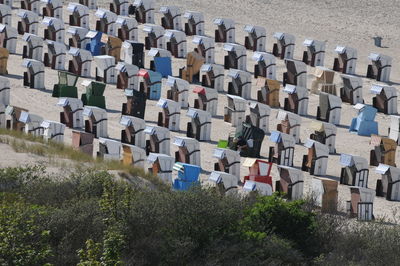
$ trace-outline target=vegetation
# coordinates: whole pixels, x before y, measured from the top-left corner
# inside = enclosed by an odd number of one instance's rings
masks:
[[[336,215],[323,215],[312,209],[306,201],[287,202],[279,196],[250,198],[222,197],[216,191],[197,188],[187,192],[175,192],[168,189],[149,189],[116,179],[106,171],[95,169],[79,169],[67,176],[48,174],[42,166],[0,169],[0,264],[5,265],[185,265],[258,265],[262,264],[285,265],[336,265],[340,263],[347,265],[392,265],[398,262],[400,230],[399,226],[379,222],[359,223]]]

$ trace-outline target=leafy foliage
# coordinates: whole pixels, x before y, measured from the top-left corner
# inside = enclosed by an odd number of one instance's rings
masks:
[[[11,265],[147,265],[299,265],[336,265],[340,264],[369,265],[391,265],[397,262],[400,233],[400,226],[380,222],[360,223],[335,215],[323,215],[309,208],[305,201],[288,202],[276,194],[270,197],[242,198],[231,196],[223,197],[214,191],[198,188],[185,192],[173,192],[165,186],[142,187],[133,182],[118,181],[106,171],[87,169],[77,169],[75,173],[63,176],[46,173],[46,169],[39,166],[0,169],[0,264]]]

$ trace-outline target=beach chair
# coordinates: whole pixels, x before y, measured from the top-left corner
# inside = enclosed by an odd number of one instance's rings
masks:
[[[84,124],[83,115],[83,104],[81,100],[80,99],[72,98],[59,98],[57,105],[63,108],[63,112],[60,112],[60,123],[64,124],[69,128],[83,128]]]
[[[346,185],[367,188],[368,186],[368,180],[369,174],[368,163],[367,159],[360,156],[356,156],[348,154],[341,154],[340,159],[340,163],[342,166],[340,178],[340,184],[344,184]]]
[[[328,162],[329,150],[328,146],[319,142],[309,139],[304,145],[308,150],[308,154],[303,156],[302,171],[308,171],[311,175],[322,176],[326,175],[327,166]]]
[[[26,134],[30,134],[36,136],[42,136],[44,132],[43,126],[42,128],[41,125],[44,120],[41,116],[36,115],[28,113],[29,112],[22,111],[19,117],[19,122],[22,123],[22,129]]]
[[[0,76],[0,128],[6,128],[6,116],[5,112],[6,108],[10,103],[10,90],[11,90],[10,86],[10,82],[8,78]]]
[[[311,89],[311,93],[319,94],[319,92],[323,92],[328,93],[334,95],[338,95],[337,91],[336,90],[336,86],[334,83],[334,77],[335,73],[334,71],[324,67],[318,66],[316,66],[314,74],[315,78],[312,82]]]
[[[245,120],[245,114],[247,103],[247,102],[244,98],[237,96],[227,94],[228,105],[224,107],[224,121],[230,123],[234,127],[236,127],[242,124]]]
[[[251,25],[247,25],[244,27],[244,31],[249,35],[245,37],[245,45],[246,49],[253,51],[265,52],[266,50],[266,29],[263,27]]]
[[[237,176],[227,173],[223,171],[212,171],[210,175],[208,179],[208,180],[212,186],[214,186],[217,192],[218,192],[222,195],[230,195],[236,193],[237,193],[238,188],[238,184],[240,180]]]
[[[288,71],[283,73],[283,87],[287,84],[296,85],[298,86],[307,88],[307,68],[306,64],[301,61],[296,60],[287,59],[286,58],[285,63],[287,70]]]
[[[69,15],[69,25],[71,26],[75,26],[84,28],[88,30],[90,29],[89,20],[89,9],[87,6],[77,3],[69,3],[67,7],[68,12],[72,14]]]
[[[186,17],[187,21],[185,24],[185,32],[187,36],[191,36],[196,35],[201,36],[205,35],[204,22],[204,17],[202,13],[193,11],[187,11],[183,14],[185,19]]]
[[[13,27],[2,24],[0,24],[0,47],[6,48],[8,50],[10,54],[15,54],[16,52],[17,38],[17,30],[14,28]]]
[[[140,91],[134,90],[125,90],[125,95],[127,99],[126,103],[122,103],[122,114],[136,117],[144,119],[145,112],[146,108],[146,103],[147,97],[145,93]]]
[[[13,0],[1,0],[0,3],[3,4],[4,4],[10,7],[11,9],[13,6]]]
[[[223,49],[228,53],[224,58],[224,65],[225,69],[231,69],[231,68],[240,70],[245,71],[246,71],[247,67],[246,68],[247,62],[247,55],[246,48],[243,46],[239,44],[229,43],[225,43]]]
[[[313,201],[316,206],[320,207],[322,212],[328,213],[337,212],[338,196],[338,182],[330,179],[318,177],[313,177],[312,182],[312,195]]]
[[[67,49],[64,43],[46,40],[47,48],[47,53],[44,53],[44,59],[43,61],[45,66],[55,70],[65,70],[66,53],[66,49]]]
[[[371,93],[376,95],[372,98],[373,102],[373,106],[380,112],[391,115],[393,114],[397,114],[397,92],[396,88],[391,86],[380,84],[373,84],[371,87]]]
[[[161,26],[165,28],[165,29],[169,29],[179,31],[183,31],[182,25],[181,14],[180,8],[176,6],[161,6],[159,10],[159,12],[163,14],[163,16],[161,19]]]
[[[127,17],[123,17],[119,16],[116,21],[117,30],[118,34],[118,38],[119,38],[123,41],[138,41],[138,23],[135,18]]]
[[[28,10],[33,12],[39,15],[41,10],[40,9],[40,4],[41,6],[40,0],[23,0],[19,3],[21,3],[21,9]]]
[[[196,45],[196,47],[194,51],[200,54],[204,59],[206,64],[214,64],[215,62],[215,41],[213,38],[205,36],[194,36],[192,42],[192,43]]]
[[[68,63],[68,72],[72,73],[78,76],[85,77],[91,77],[91,63],[93,58],[91,52],[87,50],[71,47],[69,51],[68,50],[68,54],[72,56],[72,58]]]
[[[176,30],[166,30],[164,36],[166,43],[167,50],[169,50],[174,57],[179,58],[186,58],[187,50],[186,35],[184,32]]]
[[[119,161],[121,160],[122,146],[121,142],[111,139],[101,137],[100,139],[99,137],[99,150],[97,153],[97,157],[106,160],[110,160]]]
[[[276,80],[269,79],[263,78],[258,78],[258,85],[259,83],[263,86],[257,92],[257,101],[261,103],[263,103],[271,107],[272,108],[279,108],[280,106],[279,97],[280,83]]]
[[[371,60],[371,64],[368,65],[367,74],[367,78],[375,79],[378,81],[385,82],[389,82],[390,78],[391,66],[392,62],[392,58],[388,56],[382,54],[376,53],[371,53],[368,58]]]
[[[170,154],[170,130],[164,127],[152,126],[147,126],[144,131],[148,136],[149,134],[149,138],[150,139],[146,140],[146,154],[157,153],[159,153],[164,154],[169,156]]]
[[[43,4],[44,2],[44,6],[42,9],[42,15],[45,17],[53,17],[58,19],[63,20],[63,2],[60,0],[40,0]]]
[[[123,62],[119,62],[116,66],[115,68],[118,74],[117,75],[117,88],[120,89],[136,90],[137,92],[139,89],[139,82],[138,75],[139,69],[137,66],[129,64]]]
[[[269,184],[258,182],[248,180],[244,182],[243,188],[243,192],[251,195],[253,193],[257,193],[258,195],[265,196],[271,196],[273,192],[272,190],[272,186],[269,185]]]
[[[57,42],[64,44],[65,40],[65,36],[64,21],[56,18],[48,17],[44,17],[42,21],[42,24],[46,27],[44,31],[44,39],[45,39]]]
[[[209,112],[197,109],[191,108],[190,107],[186,114],[186,116],[191,118],[191,121],[187,123],[187,137],[194,138],[199,141],[210,141],[211,139],[210,134],[211,136],[211,115]]]
[[[158,126],[167,128],[172,131],[179,131],[180,127],[180,110],[181,108],[180,103],[177,102],[172,100],[162,98],[157,102],[156,106],[162,108],[162,112],[158,112]]]
[[[19,120],[22,112],[29,112],[27,109],[15,106],[7,105],[4,111],[4,113],[6,117],[6,128],[12,130],[18,131],[22,131],[24,127],[24,123],[20,122]]]
[[[95,56],[94,59],[96,66],[96,70],[95,74],[96,80],[97,81],[110,84],[116,84],[117,82],[117,78],[115,68],[115,61],[116,63],[115,57],[107,55],[103,55],[101,56]]]
[[[228,43],[235,43],[235,23],[232,19],[224,18],[218,18],[214,19],[213,24],[216,25],[217,29],[215,31],[215,42]]]
[[[295,43],[295,39],[294,35],[286,33],[276,32],[273,36],[276,40],[276,41],[273,46],[272,54],[276,57],[280,58],[281,59],[293,59],[294,53]]]
[[[193,138],[184,137],[180,136],[175,136],[173,144],[178,147],[178,151],[175,152],[175,161],[178,162],[201,166],[201,153],[200,148],[199,141]]]
[[[85,39],[86,37],[89,41],[89,43],[87,43],[85,49],[91,52],[93,56],[97,56],[102,54],[103,52],[103,48],[105,45],[106,44],[102,41],[102,37],[103,33],[96,31],[90,31],[86,34]]]
[[[321,41],[309,39],[306,39],[302,44],[306,47],[306,51],[303,52],[303,57],[302,61],[306,64],[312,67],[320,66],[324,66],[325,52],[325,47],[326,43],[325,41]]]
[[[375,171],[379,174],[381,174],[381,179],[377,179],[376,190],[376,196],[384,197],[388,200],[393,201],[400,201],[400,169],[393,166],[383,164],[379,164]]]
[[[80,130],[72,130],[72,144],[71,144],[73,149],[78,150],[90,156],[93,156],[93,145],[94,135]]]
[[[296,143],[300,143],[300,128],[302,120],[300,116],[296,114],[289,112],[281,110],[279,110],[277,114],[277,120],[281,122],[277,125],[277,131],[288,134],[294,137]]]
[[[179,77],[189,82],[190,83],[201,80],[200,79],[200,71],[201,67],[204,63],[204,57],[199,54],[196,52],[191,52],[187,54],[186,59],[186,66],[184,67],[179,69]]]
[[[162,77],[160,73],[149,70],[141,69],[138,73],[140,85],[140,91],[146,95],[147,95],[147,99],[152,100],[159,100],[161,96],[161,81]]]
[[[37,35],[39,34],[38,29],[39,22],[39,18],[38,14],[32,11],[26,10],[22,10],[17,14],[21,19],[21,21],[18,21],[18,34],[22,35],[25,33],[29,33]]]
[[[378,133],[378,122],[374,121],[377,111],[377,109],[371,106],[366,105],[359,103],[354,106],[354,109],[358,110],[358,116],[355,118],[353,118],[349,129],[350,132],[354,132],[361,136],[370,136],[373,134],[377,135]]]
[[[127,0],[114,0],[110,3],[109,8],[109,10],[114,13],[121,16],[128,16],[129,14],[129,9],[131,5],[129,1]]]
[[[188,99],[189,83],[185,80],[171,76],[168,76],[168,78],[166,84],[170,89],[167,92],[167,98],[175,101],[179,103],[180,103],[181,108],[189,108]]]
[[[23,53],[22,57],[36,60],[40,61],[42,60],[43,50],[43,40],[42,38],[38,36],[33,34],[25,33],[23,37],[23,39],[26,43],[27,44],[23,46]]]
[[[335,125],[325,122],[312,121],[310,128],[314,132],[312,133],[311,133],[309,138],[315,141],[317,141],[328,146],[330,155],[331,154],[335,154],[336,152],[335,146],[337,129]]]
[[[338,125],[340,124],[341,112],[341,108],[342,102],[340,97],[330,94],[322,92],[319,95],[319,105],[317,108],[317,114],[316,119],[322,121],[334,124],[334,125]]]
[[[153,71],[160,73],[165,78],[172,75],[172,69],[171,52],[165,49],[157,48],[150,48],[152,49],[148,52],[148,56],[153,58],[150,61],[150,69]]]
[[[146,148],[146,139],[144,131],[146,127],[146,123],[144,119],[136,117],[124,115],[122,115],[120,120],[120,124],[125,127],[124,128],[121,132],[121,142],[137,146],[138,147],[144,149]]]
[[[217,159],[217,161],[214,165],[214,171],[219,171],[228,173],[235,176],[239,179],[240,177],[240,156],[237,152],[230,149],[217,148],[213,150],[213,154],[212,156]]]
[[[239,152],[240,156],[245,157],[260,158],[260,153],[263,140],[265,135],[264,131],[248,123],[243,122],[241,126],[236,128],[236,131],[229,135],[228,141],[228,145],[230,149],[234,150]]]
[[[168,155],[156,153],[150,153],[147,158],[147,160],[151,165],[151,167],[147,169],[152,174],[158,176],[161,180],[168,184],[172,184],[172,172],[173,166],[175,163],[174,158]]]
[[[343,102],[350,103],[350,104],[355,105],[359,103],[362,104],[364,103],[363,97],[362,86],[362,79],[358,77],[349,75],[342,74],[341,76],[343,84],[343,87],[340,88],[340,96]]]
[[[201,82],[202,86],[207,87],[214,89],[218,92],[224,92],[224,68],[222,65],[212,64],[203,64],[200,69],[201,75]]]
[[[199,166],[178,162],[174,164],[173,170],[177,171],[178,173],[178,177],[173,180],[173,184],[172,185],[173,189],[182,191],[186,191],[195,186],[200,186],[199,177],[201,169]]]
[[[298,169],[288,166],[278,165],[279,174],[280,178],[276,183],[276,191],[279,191],[280,193],[284,193],[286,197],[290,200],[299,200],[303,198],[304,182],[304,176],[302,171]]]
[[[308,109],[308,103],[309,99],[308,94],[308,88],[288,84],[284,88],[283,92],[287,93],[288,97],[285,98],[284,103],[284,110],[300,115],[307,115]]]
[[[179,77],[191,83],[195,82],[200,80],[200,75],[199,77],[200,70],[205,61],[204,57],[202,56],[198,53],[193,51],[188,53],[186,59],[186,66],[182,68],[179,69]]]
[[[0,75],[4,75],[8,74],[8,70],[7,70],[9,54],[8,50],[5,48],[0,47]]]
[[[384,164],[396,167],[396,162],[395,164],[396,157],[396,153],[397,143],[393,140],[389,138],[376,135],[372,134],[370,144],[374,147],[370,152],[370,165],[373,166],[377,166],[380,164]]]
[[[67,31],[67,33],[71,35],[71,39],[70,37],[68,43],[71,48],[80,48],[85,49],[87,45],[90,41],[88,37],[87,39],[86,36],[89,31],[88,29],[82,27],[74,26],[70,26]]]
[[[371,189],[354,186],[350,188],[351,200],[346,202],[347,204],[347,212],[350,217],[357,217],[358,220],[363,221],[370,221],[374,219],[373,210],[373,205],[375,194],[375,190]]]
[[[253,125],[253,126],[261,129],[265,134],[269,133],[269,117],[271,112],[271,108],[267,105],[261,103],[255,102],[249,102],[248,107],[249,105],[249,115],[246,116],[246,123]]]
[[[272,131],[269,140],[274,143],[274,146],[269,148],[269,152],[268,161],[272,163],[275,163],[282,166],[293,166],[293,162],[295,145],[295,141],[294,137],[288,134],[277,131]]]
[[[123,61],[126,63],[138,66],[140,68],[144,68],[145,59],[144,54],[144,44],[133,41],[124,41],[122,45],[122,51]]]
[[[105,90],[106,84],[89,80],[85,80],[81,83],[85,88],[86,93],[82,93],[81,99],[84,105],[95,106],[104,109],[106,108],[105,99],[103,95]]]
[[[165,31],[163,27],[158,25],[150,24],[145,24],[143,27],[143,33],[144,31],[147,35],[145,38],[145,49],[149,51],[152,47],[155,48],[160,48],[164,49],[166,48],[164,36]]]
[[[214,89],[203,87],[198,86],[194,88],[193,92],[197,94],[198,98],[194,100],[194,108],[197,109],[203,110],[208,112],[212,115],[210,116],[216,116],[217,114],[218,102],[218,92]]]
[[[239,96],[245,99],[251,99],[251,92],[252,82],[251,84],[252,77],[251,73],[244,71],[236,69],[230,69],[227,76],[231,78],[231,80],[228,84],[228,94],[235,95]]]
[[[23,67],[27,68],[27,71],[23,73],[24,81],[23,85],[31,88],[40,89],[44,89],[45,87],[44,82],[45,84],[45,76],[44,65],[42,62],[32,59],[24,59],[23,63],[22,64]]]
[[[271,54],[263,52],[254,52],[253,55],[252,59],[257,62],[254,67],[254,76],[255,78],[262,77],[269,79],[275,80],[276,78],[276,65],[275,61],[276,61],[275,57]]]
[[[133,12],[129,13],[134,14],[136,19],[138,23],[149,23],[154,24],[155,22],[154,18],[155,10],[155,1],[153,0],[135,0],[133,4]]]
[[[96,31],[97,31],[113,36],[117,36],[116,23],[117,18],[117,14],[114,13],[108,10],[99,8],[95,13],[95,15],[98,19],[96,22]]]
[[[400,145],[400,138],[399,134],[400,130],[400,116],[395,115],[391,115],[390,118],[391,118],[390,125],[388,132],[389,138],[397,142],[397,145]]]
[[[45,141],[52,141],[56,142],[63,143],[64,139],[64,137],[65,125],[55,121],[45,120],[41,123],[40,127],[42,127],[43,131],[42,135]]]
[[[96,138],[108,138],[107,123],[108,123],[107,114],[106,110],[95,106],[91,106],[85,105],[83,112],[83,116],[85,120],[85,132],[91,133],[94,134],[95,139]]]
[[[74,98],[78,98],[78,90],[76,86],[76,84],[78,80],[78,76],[65,71],[58,71],[58,77],[59,81],[58,84],[54,84],[53,90],[52,97],[63,97]]]
[[[345,46],[338,46],[334,49],[337,54],[337,58],[336,56],[334,60],[333,70],[336,71],[340,72],[344,74],[349,74],[354,75],[355,73],[357,58],[357,50],[354,48],[349,47]]]
[[[248,181],[252,181],[267,184],[271,187],[271,191],[272,189],[272,176],[270,175],[272,167],[272,163],[263,160],[252,158],[246,158],[242,165],[244,167],[248,167],[249,171],[248,175],[244,176],[244,183]]]
[[[12,7],[5,4],[0,4],[0,23],[6,25],[11,26],[12,12]]]
[[[144,149],[136,146],[124,143],[122,145],[122,162],[124,165],[128,165],[140,168],[144,168],[145,163],[146,159],[146,153]]]
[[[111,36],[107,36],[106,38],[107,40],[104,47],[104,54],[114,57],[116,62],[122,61],[121,60],[121,54],[122,40],[116,37]]]
[[[97,0],[79,0],[79,4],[81,4],[88,7],[88,8],[92,10],[96,10],[98,8],[97,5]]]

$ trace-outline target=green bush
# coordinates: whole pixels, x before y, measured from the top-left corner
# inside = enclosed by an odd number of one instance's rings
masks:
[[[288,202],[277,194],[269,197],[243,198],[232,196],[223,197],[214,190],[197,188],[184,192],[175,192],[164,186],[134,186],[135,182],[118,181],[107,172],[89,169],[78,169],[72,174],[59,175],[46,173],[44,167],[33,166],[0,169],[0,264],[11,265],[90,265],[314,265],[395,265],[398,261],[400,226],[379,222],[361,223],[341,216],[321,214],[311,209],[306,201]]]
[[[0,196],[1,200],[0,211],[0,265],[42,265],[48,262],[51,255],[51,249],[49,243],[49,231],[43,229],[40,223],[40,217],[45,214],[46,210],[42,207],[24,203],[19,197],[11,194],[1,193]]]

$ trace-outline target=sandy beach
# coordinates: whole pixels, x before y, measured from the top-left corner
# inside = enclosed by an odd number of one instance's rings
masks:
[[[204,12],[206,33],[210,36],[214,35],[213,19],[218,17],[235,19],[236,25],[236,42],[243,45],[245,36],[244,26],[248,24],[263,26],[267,29],[267,51],[271,52],[274,40],[272,36],[274,32],[287,32],[296,36],[295,59],[301,59],[305,48],[302,44],[305,38],[327,41],[325,61],[325,66],[332,69],[336,44],[358,48],[357,75],[364,77],[369,63],[368,55],[372,52],[382,53],[393,57],[391,84],[398,88],[400,81],[400,45],[397,40],[400,35],[399,21],[396,16],[400,8],[398,1],[392,0],[385,1],[371,0],[338,1],[328,0],[322,1],[306,0],[298,1],[280,0],[245,0],[195,1],[172,0],[168,1],[157,1],[157,10],[162,5],[180,5],[182,13],[187,10]],[[19,35],[17,47],[17,54],[11,55],[8,62],[8,77],[11,83],[11,105],[18,106],[28,109],[30,113],[39,115],[46,119],[58,121],[61,109],[56,104],[58,99],[51,97],[53,85],[58,82],[57,71],[46,68],[45,77],[46,90],[29,89],[23,86],[22,50],[24,43]],[[329,156],[328,168],[326,177],[339,180],[341,167],[339,163],[340,153],[358,155],[369,159],[369,154],[372,147],[369,143],[370,138],[349,133],[348,127],[357,113],[353,106],[343,103],[341,114],[341,125],[337,127],[336,148],[338,154]],[[211,155],[219,139],[227,139],[229,132],[236,130],[223,120],[223,108],[227,102],[225,93],[220,93],[218,100],[218,115],[212,119],[211,143],[201,142],[202,181],[206,180],[213,167],[215,160]],[[119,139],[122,127],[119,123],[122,103],[126,101],[123,91],[116,89],[116,85],[107,85],[105,93],[108,116],[108,132],[110,138]],[[34,155],[14,153],[8,145],[0,144],[0,167],[37,163],[38,159]],[[318,95],[310,94],[308,112],[309,116],[302,117],[301,132],[301,140],[305,143],[311,132],[310,125],[316,115],[319,100]],[[391,202],[377,196],[374,205],[375,217],[387,216],[391,219],[393,207],[400,209],[400,202]],[[145,119],[148,125],[155,125],[160,109],[156,105],[156,101],[148,100]],[[387,135],[390,120],[390,116],[378,113],[376,120],[379,124],[379,133],[383,136]],[[363,95],[366,104],[372,104],[372,95],[369,91],[374,81],[363,77]],[[340,210],[344,210],[346,201],[350,199],[349,186],[339,185]],[[294,167],[301,167],[303,155],[307,153],[307,149],[301,145],[296,145],[295,152]],[[186,110],[181,110],[181,132],[171,132],[171,137],[179,135],[184,137],[188,120]],[[374,189],[380,175],[375,173],[375,167],[370,167],[368,187]],[[173,58],[173,75],[178,76],[180,67],[185,66],[185,59]],[[224,54],[222,46],[219,42],[216,46],[216,63],[223,64]],[[282,75],[286,70],[283,60],[277,60],[277,79],[282,82]],[[272,144],[266,135],[261,150],[261,155],[267,158],[269,148]],[[276,117],[278,109],[272,109],[270,119],[270,130],[275,130],[277,122]],[[247,70],[253,72],[254,62],[251,58],[253,52],[247,51]],[[256,100],[259,87],[253,77],[252,84],[252,99]],[[372,37],[381,35],[383,46],[389,48],[379,48],[375,46]],[[307,84],[310,89],[313,78],[314,68],[308,67]],[[304,173],[305,179],[305,192],[309,191],[312,178],[308,173]],[[19,17],[15,15],[19,10],[14,8],[12,26],[16,28]],[[95,29],[96,18],[91,10],[90,21],[91,29]],[[65,143],[71,143],[71,130],[66,128]],[[192,37],[187,37],[188,51],[193,51]],[[189,92],[189,103],[192,107],[196,94]],[[335,82],[339,89],[341,82],[340,75],[335,73]],[[80,78],[78,82],[79,97],[84,91]],[[163,79],[162,97],[166,97],[167,87]],[[275,165],[272,172],[274,181],[279,179]],[[140,24],[139,39],[144,42],[144,33]],[[280,96],[281,106],[287,95],[281,91]],[[243,166],[241,172],[242,178],[249,171]],[[397,149],[396,164],[400,165],[399,149]],[[161,15],[156,13],[156,23],[160,25]],[[108,2],[99,2],[100,7],[108,7]],[[171,154],[178,149],[171,143]],[[92,77],[95,73],[95,63],[92,62]],[[40,24],[39,32],[42,37],[44,28]],[[64,7],[64,18],[68,18],[68,11]],[[149,67],[150,58],[146,57],[146,67]],[[225,78],[225,91],[227,91],[228,78]],[[20,6],[18,2],[14,2],[14,7]],[[99,147],[95,141],[95,150]],[[68,25],[66,20],[66,30]]]

